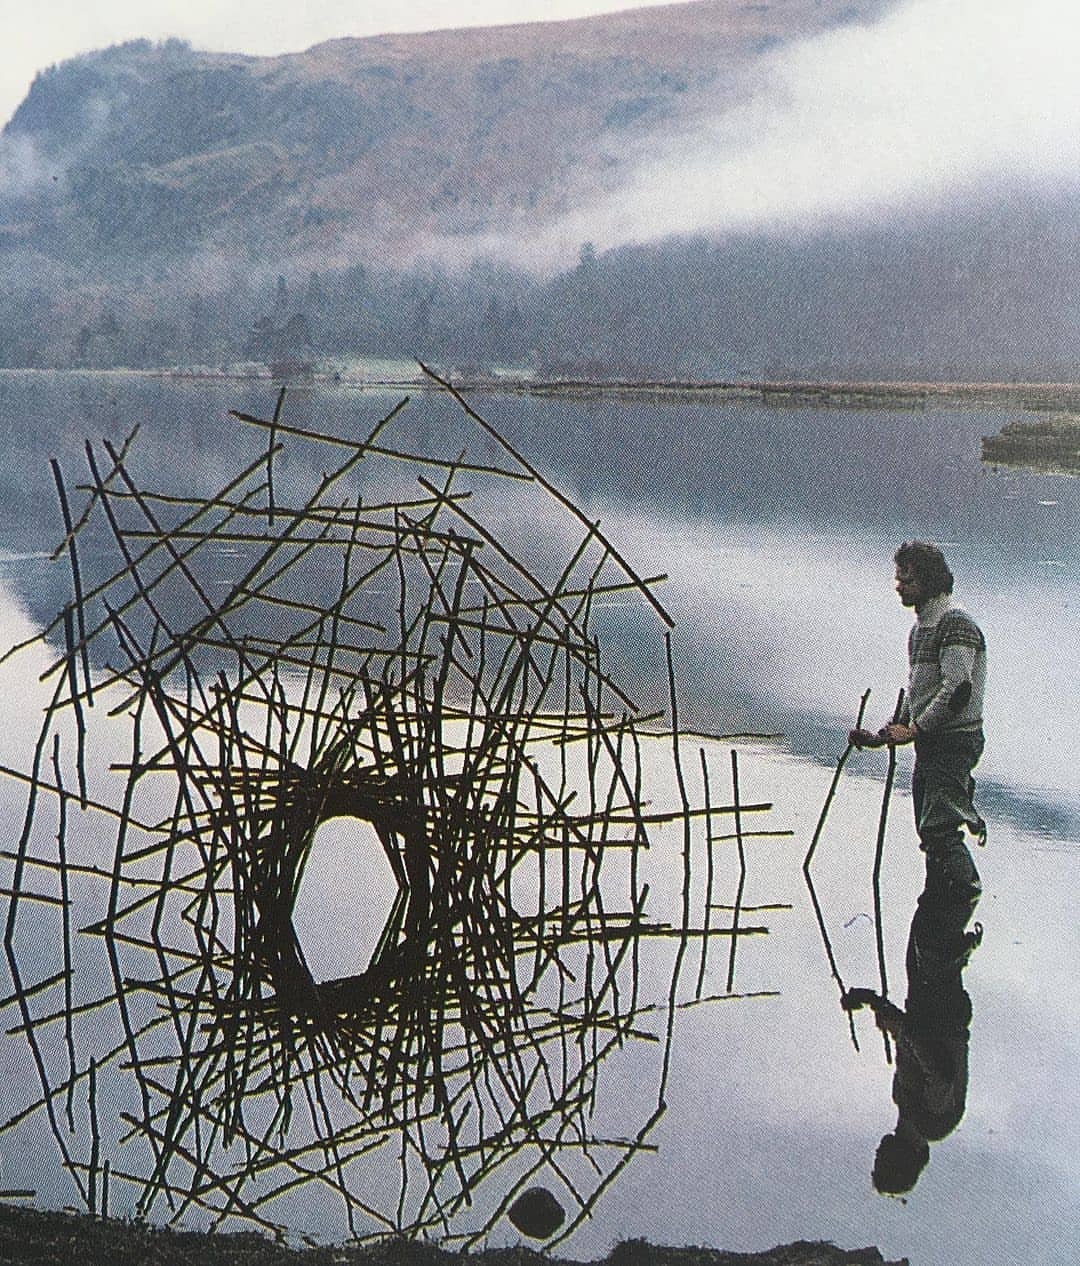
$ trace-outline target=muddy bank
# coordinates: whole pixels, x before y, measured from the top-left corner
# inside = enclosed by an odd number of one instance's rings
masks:
[[[1080,410],[1080,384],[1059,382],[992,382],[705,379],[643,379],[592,377],[547,377],[514,371],[495,372],[451,368],[439,370],[462,392],[559,398],[620,400],[630,402],[727,404],[740,401],[754,401],[773,406],[868,409],[976,406],[1011,407],[1042,412]],[[404,361],[388,371],[348,365],[306,367],[303,373],[277,371],[263,364],[239,364],[212,370],[198,367],[84,372],[138,374],[182,380],[235,380],[264,379],[277,385],[293,385],[300,388],[329,385],[361,390],[442,391],[439,383]]]
[[[1006,424],[998,434],[984,438],[982,445],[982,461],[996,465],[1024,467],[1043,473],[1080,474],[1080,415],[1073,413],[1061,413],[1031,421],[1017,421]]]
[[[44,1212],[22,1207],[0,1207],[0,1266],[17,1263],[47,1263],[51,1266],[459,1266],[466,1262],[481,1266],[564,1266],[561,1260],[524,1247],[457,1255],[420,1241],[388,1240],[373,1245],[329,1246],[295,1250],[278,1245],[255,1233],[207,1234],[157,1229],[115,1220],[65,1213]],[[828,1244],[802,1242],[755,1254],[728,1253],[704,1248],[666,1248],[629,1240],[615,1247],[601,1266],[905,1266],[901,1263],[886,1263],[876,1248],[842,1250]]]

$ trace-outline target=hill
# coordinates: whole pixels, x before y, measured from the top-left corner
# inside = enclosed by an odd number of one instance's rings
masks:
[[[597,251],[584,241],[556,275],[529,267],[528,237],[626,186],[626,175],[691,131],[707,112],[738,118],[780,50],[819,50],[813,38],[865,30],[896,7],[887,0],[702,0],[575,21],[330,41],[302,53],[266,58],[200,52],[179,41],[130,43],[79,57],[40,74],[0,139],[0,366],[233,365],[241,361],[334,364],[359,355],[417,356],[456,366],[514,365],[547,374],[693,378],[1076,379],[1074,296],[1080,281],[1080,220],[1074,183],[1027,184],[1004,175],[917,206],[898,205],[864,218],[822,217],[785,232],[761,223]],[[516,242],[516,250],[484,258],[483,242]]]
[[[131,270],[165,258],[172,266],[205,255],[324,267],[366,260],[407,261],[427,239],[547,219],[589,194],[637,147],[676,118],[685,101],[708,87],[735,95],[753,59],[777,44],[882,10],[884,0],[774,0],[770,4],[703,0],[576,21],[330,41],[299,54],[270,58],[201,53],[178,41],[130,43],[74,59],[40,74],[2,134],[24,175],[0,201],[0,241],[85,270]]]

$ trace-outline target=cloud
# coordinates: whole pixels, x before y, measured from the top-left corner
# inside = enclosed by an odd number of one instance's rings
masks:
[[[0,136],[0,200],[20,198],[46,189],[60,178],[60,169],[52,162],[40,154],[29,138],[16,136]]]
[[[741,104],[710,110],[704,102],[679,133],[655,143],[651,154],[634,162],[617,189],[525,238],[488,239],[484,248],[494,255],[526,256],[538,268],[569,262],[586,239],[603,249],[630,242],[647,242],[674,234],[786,231],[922,205],[991,182],[1080,176],[1080,11],[1068,0],[912,0],[873,25],[849,25],[786,47],[762,60],[756,90]]]

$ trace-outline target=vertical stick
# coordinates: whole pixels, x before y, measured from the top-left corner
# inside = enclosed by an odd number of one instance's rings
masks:
[[[267,467],[268,528],[274,528],[275,506],[273,472],[273,458],[275,447],[277,427],[285,399],[287,387],[282,386],[279,393],[270,425],[268,438]]]
[[[79,637],[88,704],[93,705],[93,697],[84,609],[84,601],[76,542],[76,531],[73,525],[69,504],[59,462],[54,457],[50,463],[60,502],[68,545],[76,612],[78,617]]]
[[[682,921],[669,994],[665,1045],[658,1097],[660,1104],[665,1100],[677,1003],[678,982],[688,940],[690,909],[691,856],[692,830],[689,799],[687,795],[680,757],[680,736],[675,673],[670,632],[665,632],[665,649],[667,666],[673,761],[682,812],[683,836],[683,886]]]
[[[97,1180],[100,1145],[100,1137],[96,1098],[96,1062],[91,1058],[89,1066],[88,1091],[88,1101],[91,1129],[91,1147],[89,1161],[88,1186],[88,1201],[90,1212],[97,1212]]]
[[[707,760],[705,750],[702,746],[699,750],[704,796],[704,817],[706,837],[707,867],[703,914],[703,931],[699,969],[695,997],[702,998],[711,930],[710,926],[715,870],[714,847],[711,818],[711,794]]]
[[[58,791],[58,828],[57,833],[59,876],[62,906],[62,937],[64,964],[65,1026],[65,1041],[68,1057],[68,1087],[66,1099],[66,1112],[70,1132],[75,1132],[73,1103],[76,1078],[76,1057],[73,1030],[73,1004],[69,883],[66,846],[67,818],[66,812],[67,798],[62,779],[60,756],[61,742],[59,734],[55,734],[52,759],[56,784]]]
[[[746,858],[742,830],[737,751],[732,748],[731,755],[734,819],[736,840],[740,866],[740,875],[733,910],[731,930],[731,939],[727,983],[727,992],[731,993],[733,986],[736,950],[739,931],[739,920],[746,876]]]
[[[85,772],[85,751],[86,729],[78,683],[74,641],[74,629],[71,603],[64,607],[64,625],[69,688],[72,706],[75,714],[77,735],[77,775],[81,808],[85,810],[87,806],[87,792]]]
[[[887,973],[883,935],[880,878],[889,805],[896,766],[896,746],[890,742],[887,768],[879,822],[873,876],[874,913],[881,995],[885,999],[888,995]],[[906,691],[900,688],[893,716],[893,724],[898,723],[902,710]],[[886,1056],[891,1063],[891,1044],[887,1033],[883,1033]]]

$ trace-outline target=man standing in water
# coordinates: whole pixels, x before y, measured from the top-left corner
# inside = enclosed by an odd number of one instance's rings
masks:
[[[855,729],[849,739],[858,747],[915,743],[915,762],[912,787],[917,832],[926,858],[927,895],[977,895],[982,885],[962,833],[965,826],[985,843],[985,824],[973,805],[973,770],[983,750],[982,711],[986,669],[986,641],[972,617],[952,603],[953,576],[939,547],[919,541],[902,544],[895,554],[897,592],[903,605],[914,609],[917,619],[909,636],[909,682],[906,700],[899,718],[876,733]]]

